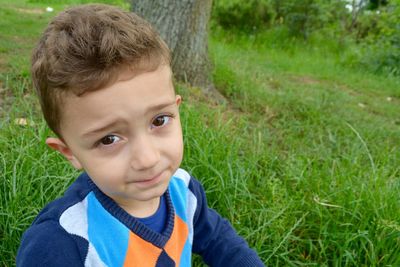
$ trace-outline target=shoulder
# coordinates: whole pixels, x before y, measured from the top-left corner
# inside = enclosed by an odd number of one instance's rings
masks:
[[[69,234],[61,227],[57,221],[53,220],[47,220],[33,225],[24,233],[17,256],[17,266],[41,266],[48,265],[67,266],[67,264],[74,264],[74,266],[79,266],[82,260],[80,255],[85,255],[80,252],[88,249],[88,243],[83,239]]]
[[[168,190],[176,213],[182,219],[189,224],[190,228],[192,224],[195,212],[198,206],[198,198],[192,190],[195,179],[186,171],[182,169],[178,169],[174,174],[170,182]]]
[[[72,183],[70,187],[68,187],[63,196],[47,204],[40,212],[31,225],[39,224],[48,220],[53,221],[57,221],[64,212],[70,207],[83,200],[90,192],[90,188],[88,182],[88,177],[84,172]]]
[[[184,184],[187,187],[189,183],[190,179],[191,181],[191,175],[185,170],[180,168],[173,174],[172,179],[172,181],[177,180]]]
[[[180,202],[185,202],[189,204],[186,208],[196,209],[197,203],[198,201],[202,202],[205,197],[204,190],[200,182],[193,176],[183,169],[178,169],[174,174],[171,179],[169,186],[169,191],[174,201],[174,204],[179,201]]]
[[[180,168],[173,174],[171,181],[174,184],[180,184],[180,187],[188,189],[194,193],[198,193],[199,189],[202,192],[203,188],[200,182],[194,177],[185,170]]]
[[[74,265],[78,265],[73,261],[79,258],[79,256],[87,250],[88,244],[85,239],[75,235],[71,235],[63,225],[63,221],[69,210],[77,204],[81,203],[89,191],[85,185],[85,178],[82,174],[67,190],[63,196],[49,203],[38,215],[33,222],[31,226],[27,229],[23,235],[17,257],[17,266],[37,266],[45,264],[55,263],[57,259],[68,257]],[[83,216],[76,216],[78,218]]]

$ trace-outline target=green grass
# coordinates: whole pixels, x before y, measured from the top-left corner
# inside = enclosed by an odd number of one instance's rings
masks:
[[[215,106],[195,90],[179,85],[177,89],[185,98],[181,112],[185,146],[185,157],[182,165],[202,181],[206,189],[209,204],[230,220],[239,233],[254,247],[268,266],[400,266],[400,82],[394,78],[375,75],[343,65],[347,47],[337,48],[332,42],[318,40],[312,45],[276,38],[277,32],[251,37],[214,30],[210,42],[210,51],[214,67],[213,77],[216,85],[229,101],[226,106]],[[0,51],[1,59],[0,94],[3,99],[0,103],[0,266],[13,266],[21,235],[44,205],[61,194],[78,174],[60,156],[45,147],[44,139],[51,134],[44,123],[30,83],[28,69],[30,51],[51,14],[28,13],[21,17],[18,8],[35,9],[48,6],[43,1],[39,3],[19,1],[11,4],[1,0],[0,14],[8,14],[0,19],[0,25],[14,25],[21,28],[0,27]],[[16,123],[18,118],[27,118],[27,126]],[[64,5],[58,4],[54,8],[61,10]]]
[[[263,151],[260,155],[252,155],[250,149],[245,157],[249,162],[239,160],[241,167],[248,169],[252,167],[255,181],[264,180],[254,185],[247,183],[253,194],[258,193],[264,215],[263,220],[255,214],[251,218],[260,218],[267,231],[254,238],[264,240],[259,251],[269,265],[364,266],[396,266],[400,264],[399,198],[400,120],[400,84],[398,80],[366,73],[343,66],[339,54],[296,43],[287,48],[274,47],[272,39],[265,39],[261,35],[258,41],[217,32],[211,42],[215,70],[214,79],[217,85],[231,101],[233,108],[239,110],[241,118],[247,118],[247,124],[254,132],[259,131],[261,146],[253,143],[251,136],[237,133],[248,141],[246,146]],[[248,229],[263,226],[252,221]],[[270,218],[277,219],[270,224]],[[277,195],[267,194],[272,191]]]

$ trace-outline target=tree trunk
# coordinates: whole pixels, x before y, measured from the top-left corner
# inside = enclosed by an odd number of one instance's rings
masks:
[[[158,31],[169,47],[172,53],[172,69],[176,79],[187,83],[193,86],[201,88],[203,92],[213,97],[219,102],[224,101],[224,97],[217,91],[213,85],[211,77],[211,65],[208,56],[208,24],[210,17],[212,4],[212,0],[132,0],[132,11],[141,16],[151,23]]]

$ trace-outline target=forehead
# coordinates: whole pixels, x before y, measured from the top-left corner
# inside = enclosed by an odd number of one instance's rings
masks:
[[[66,126],[73,125],[77,125],[76,121],[81,121],[89,124],[91,120],[100,120],[107,117],[116,116],[136,116],[145,115],[148,109],[154,106],[161,105],[164,103],[173,102],[175,98],[175,94],[172,82],[172,77],[170,66],[163,65],[153,71],[147,72],[134,72],[127,70],[122,71],[115,82],[104,88],[77,96],[70,94],[63,99],[61,126],[61,130]]]

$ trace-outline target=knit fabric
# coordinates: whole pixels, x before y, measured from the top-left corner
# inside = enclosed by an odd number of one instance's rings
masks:
[[[203,189],[198,181],[193,178],[184,170],[178,169],[171,179],[168,189],[165,193],[165,197],[167,209],[167,217],[164,229],[161,233],[154,231],[119,207],[113,200],[99,190],[87,174],[83,173],[78,178],[65,193],[63,197],[51,203],[40,213],[31,226],[24,234],[17,257],[17,266],[138,266],[142,267],[167,266],[191,266],[191,257],[192,251],[201,255],[206,263],[212,266],[264,266],[255,253],[248,247],[246,242],[238,236],[228,222],[220,217],[214,210],[208,208]]]
[[[143,218],[139,218],[137,219],[154,231],[161,233],[164,228],[165,225],[167,220],[167,208],[165,199],[165,195],[160,196],[160,201],[159,206],[156,212],[152,215],[148,217]]]

